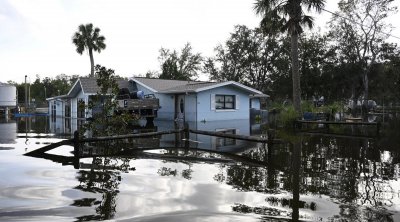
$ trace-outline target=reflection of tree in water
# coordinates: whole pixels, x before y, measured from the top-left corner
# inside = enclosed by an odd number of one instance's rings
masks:
[[[276,152],[270,147],[265,147],[264,145],[260,145],[242,154],[242,155],[251,159],[257,160],[265,163],[265,167],[261,167],[237,164],[233,165],[227,165],[225,182],[229,185],[233,186],[236,189],[242,191],[255,191],[265,193],[280,193],[279,185],[280,179],[289,179],[280,176],[282,176],[276,169],[277,165],[283,166],[284,171],[290,169],[290,159],[288,159],[285,150],[287,149],[281,150],[284,152]],[[222,177],[217,175],[213,178],[218,181]]]
[[[266,198],[266,201],[272,205],[272,206],[291,207],[293,206],[293,199],[283,198],[278,198],[273,196],[271,197]],[[316,210],[316,204],[317,203],[313,202],[308,203],[304,201],[299,201],[299,208],[305,208],[313,210]]]
[[[170,157],[185,157],[195,159],[195,158],[207,160],[208,159],[213,159],[213,158],[217,159],[221,158],[221,155],[219,154],[195,150],[181,149],[167,149],[169,150],[165,150],[162,152],[166,157],[169,156],[168,160],[163,160],[164,163],[172,162],[175,163],[180,163],[184,164],[188,167],[187,169],[183,169],[180,174],[184,178],[188,180],[192,180],[192,173],[194,172],[192,168],[193,164],[194,161],[181,160],[177,159],[174,160]],[[177,176],[179,172],[178,173],[178,169],[174,169],[166,167],[162,167],[156,172],[161,176]]]
[[[161,176],[171,176],[176,177],[178,175],[178,171],[179,170],[166,167],[162,167],[156,172]],[[191,169],[191,165],[193,164],[188,164],[189,168],[187,169],[182,170],[181,175],[184,178],[188,180],[190,180],[192,178],[191,173],[194,171]]]
[[[253,213],[266,216],[267,215],[270,217],[290,217],[290,213],[289,211],[277,209],[273,207],[251,207],[247,205],[243,204],[234,204],[236,205],[232,206],[232,210],[235,212],[247,214],[248,213]]]
[[[165,167],[161,167],[157,172],[160,176],[174,176],[174,178],[177,174],[177,169],[173,169]]]
[[[344,204],[340,206],[340,216],[335,216],[335,220],[336,219],[343,221],[373,221],[388,222],[392,222],[394,221],[391,213],[386,210],[383,208],[372,208],[366,207],[364,208],[357,205],[352,205]]]
[[[365,220],[373,220],[392,221],[390,214],[385,210],[385,206],[391,206],[395,193],[388,180],[396,180],[395,168],[397,164],[394,163],[399,153],[383,151],[379,141],[375,139],[356,139],[313,136],[306,139],[303,143],[303,151],[301,157],[301,168],[300,193],[305,194],[327,195],[339,201],[342,210],[340,215],[336,215],[336,217],[351,221],[356,218],[365,218]],[[273,148],[266,151],[259,148],[254,149],[242,155],[266,162],[266,167],[257,167],[245,165],[225,165],[227,174],[225,179],[223,172],[213,176],[216,181],[224,181],[239,191],[254,191],[273,194],[292,190],[292,182],[290,174],[290,164],[292,160],[293,150],[286,144],[275,144]],[[232,209],[239,212],[255,211],[267,213],[272,211],[259,209],[269,209],[269,207],[252,207],[237,203]],[[281,199],[272,197],[266,200],[270,206],[274,206],[278,203],[282,207],[290,207],[290,199]],[[317,203],[305,203],[300,200],[299,207],[312,209],[318,211]],[[385,162],[381,159],[384,153],[390,158]],[[370,208],[362,207],[362,205],[370,206]],[[350,209],[352,213],[346,214]]]
[[[116,210],[116,197],[119,192],[118,188],[121,182],[121,172],[126,172],[131,169],[129,167],[129,163],[130,159],[126,158],[121,158],[117,159],[108,157],[104,158],[94,157],[89,170],[80,170],[78,173],[77,178],[80,183],[75,189],[81,190],[85,192],[98,193],[102,195],[102,199],[98,200],[95,198],[84,198],[74,201],[73,206],[84,207],[90,207],[95,206],[96,214],[77,217],[78,222],[79,221],[106,220],[114,217]]]
[[[188,169],[186,169],[182,170],[181,174],[183,178],[187,179],[188,180],[192,179],[192,175],[193,171],[191,168],[192,164],[188,164]]]

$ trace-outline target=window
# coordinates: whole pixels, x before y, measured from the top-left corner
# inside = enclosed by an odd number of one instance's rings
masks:
[[[216,95],[215,98],[215,108],[218,109],[235,109],[235,96],[233,95]]]

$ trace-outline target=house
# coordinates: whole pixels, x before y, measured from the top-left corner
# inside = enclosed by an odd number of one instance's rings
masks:
[[[49,112],[52,117],[83,118],[85,119],[91,116],[90,110],[87,110],[84,105],[89,103],[92,99],[97,93],[101,89],[97,84],[96,78],[79,78],[74,84],[67,94],[49,98],[45,99],[48,101],[49,108]],[[122,79],[118,79],[117,82],[119,88],[127,88],[132,91],[132,85],[129,81]]]
[[[120,88],[127,88],[130,92],[141,91],[146,95],[152,94],[159,99],[159,106],[157,115],[157,119],[162,120],[174,120],[178,119],[191,122],[204,121],[229,120],[250,119],[250,108],[255,109],[260,109],[260,98],[264,98],[268,96],[259,91],[241,84],[233,81],[219,82],[183,81],[134,77],[128,80],[121,79],[117,81]],[[91,99],[99,90],[97,83],[95,78],[79,78],[67,94],[65,95],[48,98],[50,114],[54,116],[73,118],[89,118],[92,112],[79,104],[87,104]]]
[[[259,91],[239,83],[233,81],[221,82],[210,82],[188,81],[172,80],[156,79],[135,77],[129,80],[132,84],[134,89],[142,91],[146,94],[154,94],[160,101],[160,105],[157,118],[163,120],[173,120],[179,118],[191,122],[206,121],[229,120],[250,119],[250,108],[260,108],[260,98],[264,98],[268,96]]]

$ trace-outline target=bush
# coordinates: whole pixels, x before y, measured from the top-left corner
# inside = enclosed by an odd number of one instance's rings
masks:
[[[295,110],[293,106],[287,106],[281,111],[279,119],[281,124],[286,128],[292,127],[295,120],[297,120],[299,117],[299,115]]]

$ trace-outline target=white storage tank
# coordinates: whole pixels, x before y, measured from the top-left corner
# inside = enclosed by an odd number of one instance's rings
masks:
[[[17,91],[15,86],[13,85],[6,84],[0,83],[0,107],[16,107],[17,105]]]

